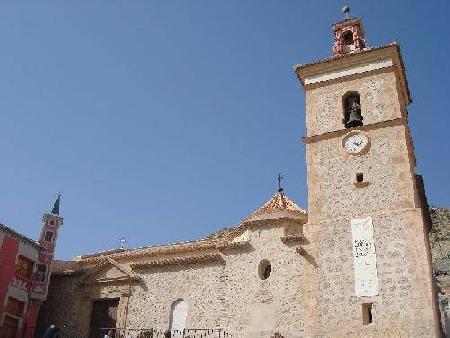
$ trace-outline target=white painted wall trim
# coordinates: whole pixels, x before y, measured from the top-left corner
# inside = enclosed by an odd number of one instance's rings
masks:
[[[357,297],[370,296],[374,296],[379,295],[375,245],[373,234],[373,226],[371,217],[351,219],[351,226],[353,242],[354,267],[355,283],[355,292]]]
[[[306,77],[305,80],[305,85],[308,85],[320,82],[332,80],[351,75],[359,74],[388,67],[393,66],[393,61],[390,57],[382,60],[374,62],[363,64],[356,66],[318,75]]]

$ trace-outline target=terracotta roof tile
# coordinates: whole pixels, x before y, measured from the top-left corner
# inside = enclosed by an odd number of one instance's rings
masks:
[[[77,257],[78,261],[83,264],[90,264],[104,261],[107,256],[114,259],[119,259],[133,257],[133,258],[153,256],[173,254],[176,253],[183,253],[201,250],[215,249],[216,240],[212,239],[199,239],[199,240],[179,242],[164,245],[143,247],[128,249],[118,252],[105,251],[96,255],[91,254],[87,256],[81,256]]]
[[[294,218],[307,218],[307,211],[302,209],[282,191],[278,192],[264,204],[263,204],[261,208],[251,214],[242,221],[247,222],[257,220],[272,218],[283,218],[291,216]]]
[[[223,234],[197,240],[180,242],[157,246],[142,247],[131,249],[115,249],[79,256],[73,262],[66,262],[60,261],[54,264],[54,272],[62,274],[67,273],[67,271],[79,271],[84,270],[86,266],[103,262],[108,257],[118,260],[129,258],[134,258],[158,256],[162,256],[176,254],[184,254],[201,251],[216,250],[222,248],[225,242],[228,244],[229,236],[246,223],[254,221],[284,219],[307,220],[307,212],[302,209],[282,192],[278,192],[258,210],[253,213],[243,220],[240,226],[230,228]]]
[[[51,268],[52,274],[61,275],[59,274],[66,275],[71,275],[81,271],[82,269],[81,265],[76,261],[72,261],[54,260],[51,265]]]
[[[127,250],[124,248],[117,248],[115,249],[111,249],[103,251],[100,251],[92,253],[86,254],[79,256],[75,259],[80,260],[91,258],[99,256],[106,256],[122,252]]]
[[[374,47],[367,47],[364,49],[360,51],[356,51],[349,53],[327,57],[313,62],[302,64],[298,64],[293,67],[296,74],[298,70],[304,68],[314,65],[319,64],[331,62],[339,59],[343,59],[354,56],[354,55],[363,54],[376,50],[388,48],[394,46],[399,47],[398,43],[394,42],[392,43],[386,44]]]
[[[203,255],[198,255],[183,257],[174,257],[167,259],[162,259],[147,261],[146,262],[134,263],[130,265],[132,269],[140,269],[144,268],[157,267],[169,265],[175,265],[184,264],[182,265],[191,264],[196,264],[210,262],[223,262],[223,257],[219,254],[207,254]]]

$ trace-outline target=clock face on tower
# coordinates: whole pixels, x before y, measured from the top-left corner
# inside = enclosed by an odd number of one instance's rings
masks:
[[[358,131],[354,131],[347,134],[346,134],[342,140],[342,145],[346,152],[350,154],[360,154],[364,151],[368,149],[369,142],[369,138],[364,134],[363,133]]]

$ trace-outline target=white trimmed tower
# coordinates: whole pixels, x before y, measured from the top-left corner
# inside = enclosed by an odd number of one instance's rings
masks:
[[[441,335],[432,272],[428,233],[430,225],[427,205],[421,178],[415,174],[415,157],[408,122],[407,106],[411,100],[399,47],[396,43],[372,48],[366,46],[361,18],[349,18],[333,26],[334,35],[333,56],[313,63],[296,66],[296,73],[305,91],[307,135],[304,139],[306,146],[308,186],[308,223],[305,227],[305,235],[309,243],[304,249],[314,258],[317,265],[306,265],[304,298],[305,310],[305,331],[308,336],[332,336],[435,337]]]
[[[60,215],[60,207],[61,195],[58,196],[50,213],[44,213],[42,221],[43,223],[41,232],[38,243],[44,248],[41,252],[36,268],[35,277],[32,286],[31,294],[34,299],[42,301],[46,299],[51,270],[51,264],[53,260],[60,226],[63,224],[63,219]]]

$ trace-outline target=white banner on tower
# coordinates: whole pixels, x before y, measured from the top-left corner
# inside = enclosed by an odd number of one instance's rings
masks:
[[[378,295],[378,283],[375,246],[373,234],[373,226],[371,217],[363,218],[351,219],[351,223],[353,243],[354,266],[355,282],[355,292],[357,297],[366,296],[373,296]]]

